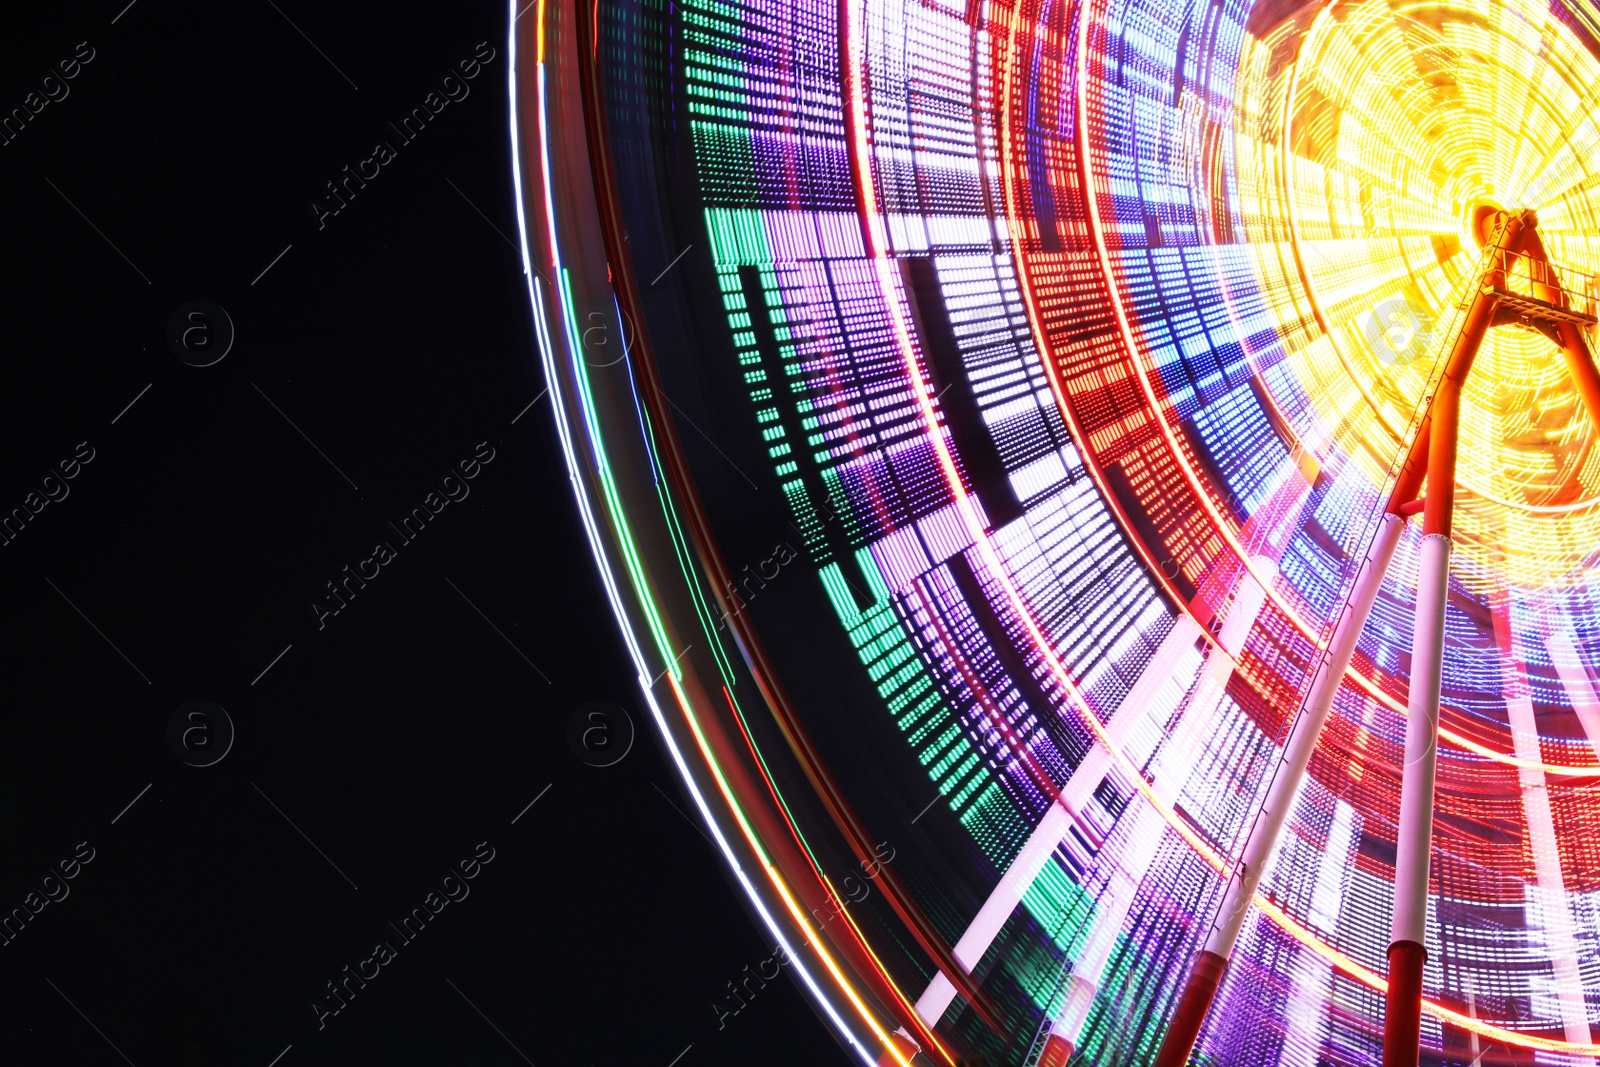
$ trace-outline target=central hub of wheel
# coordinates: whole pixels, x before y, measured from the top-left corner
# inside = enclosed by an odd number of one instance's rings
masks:
[[[1492,201],[1483,200],[1472,204],[1468,211],[1468,229],[1476,246],[1481,249],[1485,247],[1493,233],[1507,213],[1501,205]]]

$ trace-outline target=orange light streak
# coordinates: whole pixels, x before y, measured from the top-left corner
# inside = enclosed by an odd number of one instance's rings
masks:
[[[955,1055],[920,1018],[913,1005],[888,973],[887,968],[870,945],[842,902],[831,881],[814,860],[771,779],[727,687],[723,684],[722,692],[756,765],[757,769],[785,822],[815,875],[824,886],[837,913],[844,916],[858,947],[871,958],[884,982],[902,1009],[907,1012],[912,1026],[922,1041],[923,1048],[935,1047],[948,1064],[955,1065]]]
[[[665,675],[698,749],[742,835],[796,925],[806,932],[806,940],[857,1014],[889,1052],[900,1067],[912,1067],[911,1062],[897,1050],[875,1015],[864,1003],[831,954],[807,924],[804,915],[781,874],[771,862],[736,801],[706,740],[677,678],[670,670]]]

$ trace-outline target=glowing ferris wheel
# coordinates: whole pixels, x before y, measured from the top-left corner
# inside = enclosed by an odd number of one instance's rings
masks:
[[[514,131],[535,330],[585,525],[661,737],[755,911],[830,1024],[863,1062],[1295,1063],[1479,1059],[1600,1055],[1586,996],[1600,1001],[1599,689],[1600,385],[1592,354],[1600,228],[1600,23],[1589,6],[1508,2],[1394,4],[1130,0],[712,0],[570,7],[545,0],[515,30]]]

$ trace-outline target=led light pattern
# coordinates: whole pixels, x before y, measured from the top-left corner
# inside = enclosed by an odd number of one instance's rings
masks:
[[[595,482],[597,555],[634,576],[618,618],[657,647],[686,724],[719,796],[768,873],[752,899],[836,892],[853,865],[836,789],[897,849],[895,908],[873,897],[807,929],[834,1024],[860,1041],[902,1027],[934,1060],[1031,1064],[1054,1033],[1095,1064],[1148,1062],[1256,810],[1426,401],[1481,262],[1468,222],[1476,203],[1538,210],[1542,236],[1576,292],[1600,263],[1600,47],[1591,10],[1504,0],[1430,4],[1113,0],[688,0],[607,8],[612,147],[654,159],[659,200],[638,208],[700,250],[670,281],[680,311],[644,303],[634,329],[666,351],[688,317],[698,338],[647,369],[581,415],[597,456],[639,454],[665,473],[658,433],[713,443],[683,476]],[[1600,816],[1591,797],[1600,769],[1600,632],[1591,557],[1600,538],[1600,439],[1547,336],[1512,325],[1492,330],[1464,396],[1456,569],[1449,611],[1423,1033],[1426,1054],[1465,1064],[1492,1044],[1561,1063],[1596,1054],[1589,997],[1600,996]],[[1196,1054],[1208,1064],[1375,1063],[1381,1028],[1418,537],[1406,532]],[[750,642],[785,635],[800,594],[714,577],[728,453],[763,457],[761,511],[790,527],[832,637],[765,661]],[[784,718],[786,670],[845,673],[869,698],[841,713],[795,699],[797,719],[836,731],[849,715],[874,717],[899,748],[815,763]],[[913,933],[920,915],[990,1000],[986,1020]],[[744,405],[704,428],[689,415],[712,379]],[[642,287],[653,272],[639,237],[627,253]],[[569,389],[602,389],[579,357]],[[556,194],[529,194],[557,233]],[[642,531],[659,522],[672,533],[652,551]]]

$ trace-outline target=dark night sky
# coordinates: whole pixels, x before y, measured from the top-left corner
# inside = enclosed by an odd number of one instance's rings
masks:
[[[342,1064],[643,1065],[770,1064],[839,1064],[843,1057],[795,987],[780,979],[719,1030],[710,1004],[727,982],[771,952],[747,917],[653,742],[578,530],[546,403],[513,420],[541,390],[515,238],[506,114],[505,7],[493,3],[320,5],[258,0],[227,6],[113,0],[11,9],[0,19],[0,109],[21,108],[62,60],[93,54],[0,153],[8,346],[0,408],[5,461],[0,510],[24,507],[61,460],[77,473],[0,551],[0,590],[8,614],[0,910],[22,907],[44,876],[86,843],[94,856],[0,953],[0,1060],[7,1064],[268,1065]],[[320,230],[310,202],[351,165],[483,40],[497,52],[470,87]],[[580,763],[564,738],[572,710],[594,698],[623,704],[641,732],[628,757],[608,769]],[[237,330],[227,358],[205,369],[180,363],[164,338],[170,313],[194,298],[220,304]],[[225,760],[202,769],[180,763],[166,741],[171,712],[194,698],[222,705],[237,731]],[[410,545],[387,529],[483,442],[495,457]],[[389,930],[482,842],[494,856],[410,945]],[[310,1002],[386,939],[396,956],[320,1032]],[[385,539],[397,555],[320,631],[311,601]]]

